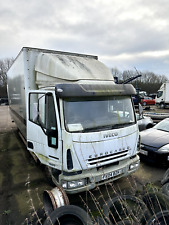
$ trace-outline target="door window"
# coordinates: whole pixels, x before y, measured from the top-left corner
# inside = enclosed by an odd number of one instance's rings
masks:
[[[58,145],[58,132],[57,127],[56,114],[53,96],[49,93],[45,94],[37,93],[31,93],[29,99],[29,120],[38,125],[41,126],[41,127],[44,132],[48,137],[48,145],[51,147],[57,147]]]

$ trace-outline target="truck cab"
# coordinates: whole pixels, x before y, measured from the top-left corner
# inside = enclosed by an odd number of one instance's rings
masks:
[[[163,83],[160,88],[157,92],[157,94],[155,99],[155,103],[158,107],[159,105],[161,109],[162,107],[162,109],[169,106],[169,96],[168,98],[169,94],[169,82],[165,82],[167,83]]]
[[[111,181],[127,175],[135,171],[139,165],[139,159],[137,155],[137,144],[139,140],[138,128],[131,100],[131,96],[133,89],[131,85],[115,85],[110,82],[88,82],[78,82],[74,84],[57,84],[53,89],[33,91],[29,92],[27,127],[27,142],[28,150],[34,153],[41,163],[47,165],[53,181],[56,185],[60,185],[69,193],[75,193],[92,189],[97,186]]]

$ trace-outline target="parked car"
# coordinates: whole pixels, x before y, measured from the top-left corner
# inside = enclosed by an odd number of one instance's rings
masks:
[[[144,116],[142,113],[142,115],[136,114],[136,117],[139,128],[139,132],[140,131],[151,128],[155,125],[152,119],[151,118],[151,117]]]
[[[161,165],[163,164],[168,165],[169,163],[169,118],[167,118],[161,121],[152,128],[145,130],[140,132],[141,138],[141,143],[140,158],[147,161],[157,163]]]
[[[150,105],[155,105],[155,99],[154,99],[150,97],[145,97],[141,99],[141,103],[143,106]]]

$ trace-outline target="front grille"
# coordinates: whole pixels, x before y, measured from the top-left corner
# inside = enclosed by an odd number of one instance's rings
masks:
[[[122,151],[117,153],[108,154],[103,156],[95,157],[97,158],[88,159],[88,165],[92,166],[95,165],[107,162],[108,163],[113,160],[120,160],[120,159],[125,157],[128,156],[129,151],[127,150]]]
[[[97,167],[97,171],[99,171],[107,168],[110,167],[119,165],[119,161],[114,161],[116,162],[105,164],[107,165],[102,165]]]

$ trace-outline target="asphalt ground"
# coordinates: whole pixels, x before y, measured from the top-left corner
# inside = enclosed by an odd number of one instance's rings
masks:
[[[44,190],[51,190],[53,187],[48,183],[43,168],[35,163],[32,157],[27,150],[19,135],[15,124],[12,120],[9,113],[9,106],[0,106],[0,224],[2,225],[38,224],[42,224],[45,219],[43,201],[43,194]],[[71,204],[80,206],[92,211],[93,215],[97,214],[97,209],[98,203],[101,209],[105,201],[118,193],[121,194],[134,194],[141,192],[147,188],[154,187],[161,188],[161,183],[160,183],[166,169],[153,166],[141,162],[140,168],[133,174],[127,177],[119,179],[119,180],[107,185],[104,185],[92,191],[74,195],[68,195]]]

